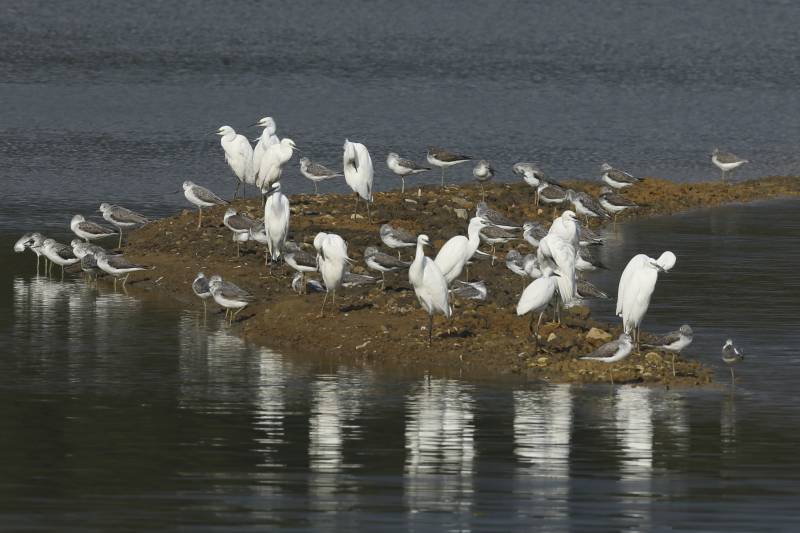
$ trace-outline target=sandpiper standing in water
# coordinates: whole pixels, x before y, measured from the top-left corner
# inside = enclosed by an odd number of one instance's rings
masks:
[[[744,359],[744,354],[734,346],[732,339],[727,339],[722,348],[722,360],[729,366],[731,374],[731,383],[733,387],[735,384],[735,375],[733,366]]]
[[[739,157],[729,152],[723,152],[716,148],[712,152],[712,163],[721,170],[722,181],[725,181],[726,173],[735,169],[744,164],[750,162],[747,160]]]

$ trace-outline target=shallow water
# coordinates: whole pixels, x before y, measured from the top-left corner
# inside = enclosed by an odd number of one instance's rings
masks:
[[[472,381],[407,375],[294,358],[243,342],[212,313],[205,320],[198,302],[184,305],[152,295],[128,296],[103,286],[97,291],[74,279],[63,282],[32,277],[32,256],[11,254],[0,271],[0,458],[0,522],[8,529],[108,530],[122,525],[131,529],[235,531],[273,529],[360,530],[590,530],[709,529],[742,531],[790,529],[796,522],[800,466],[796,451],[800,418],[797,410],[798,338],[796,323],[800,294],[794,267],[798,258],[797,201],[780,201],[710,210],[622,225],[605,250],[610,271],[593,279],[612,291],[625,260],[636,252],[675,251],[679,260],[673,272],[661,277],[645,326],[661,332],[688,320],[697,333],[688,354],[718,368],[721,387],[701,390],[669,390],[629,387],[552,385],[495,379]],[[727,386],[728,372],[717,359],[725,336],[732,336],[748,355],[737,371],[741,380],[733,393]],[[595,306],[599,318],[613,311],[609,304]]]
[[[4,185],[0,227],[16,229],[21,219],[33,227],[62,228],[72,213],[92,211],[102,200],[127,204],[157,215],[187,205],[182,196],[171,194],[185,178],[201,182],[228,196],[233,184],[216,137],[203,137],[223,123],[242,129],[268,113],[277,119],[280,136],[291,136],[310,158],[338,166],[345,137],[366,143],[376,164],[376,191],[397,187],[398,182],[384,166],[386,153],[393,150],[421,160],[426,144],[438,144],[494,161],[499,179],[513,179],[509,165],[520,160],[535,160],[556,178],[597,177],[600,163],[607,160],[631,171],[682,180],[707,179],[719,175],[708,159],[717,144],[753,161],[735,173],[739,178],[797,172],[800,135],[797,46],[800,5],[789,1],[714,0],[703,2],[555,2],[539,6],[526,2],[403,2],[349,0],[332,4],[315,1],[218,3],[207,0],[109,5],[92,0],[76,0],[65,10],[59,3],[31,0],[8,5],[0,10],[0,99],[4,103],[0,125],[0,176]],[[298,173],[296,159],[284,173],[283,188],[291,192],[314,190]],[[469,166],[449,170],[451,182],[471,179]],[[433,172],[413,181],[433,184],[439,179]],[[323,190],[343,190],[340,183],[323,185]]]

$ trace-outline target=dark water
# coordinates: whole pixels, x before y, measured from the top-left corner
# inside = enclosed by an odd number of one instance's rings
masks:
[[[33,0],[0,5],[0,161],[4,191],[0,227],[17,228],[11,216],[49,227],[62,227],[72,212],[93,210],[100,201],[127,203],[158,214],[186,204],[181,195],[169,195],[185,178],[201,182],[230,195],[232,183],[216,138],[203,135],[226,123],[240,129],[269,113],[278,120],[279,134],[292,137],[313,158],[338,166],[345,137],[365,142],[377,163],[376,191],[398,185],[383,163],[389,150],[421,158],[426,144],[439,144],[492,160],[500,171],[497,179],[511,179],[509,166],[520,159],[537,161],[556,177],[592,177],[604,159],[637,173],[650,173],[682,180],[706,179],[718,175],[708,158],[717,144],[753,161],[736,172],[741,177],[797,173],[800,134],[797,47],[800,36],[800,5],[792,1],[622,2],[496,2],[367,1],[219,2],[192,0],[177,2],[118,3],[84,0],[62,3]],[[292,192],[312,190],[293,165],[285,171],[284,188]],[[450,172],[453,182],[470,178],[469,167]],[[325,190],[340,189],[341,184],[325,184]],[[436,182],[435,175],[418,181]]]
[[[212,314],[204,326],[201,307],[89,288],[79,281],[58,282],[31,276],[32,256],[9,255],[0,276],[0,490],[0,523],[3,529],[94,530],[143,530],[262,531],[267,529],[464,531],[475,530],[793,530],[797,523],[800,474],[797,396],[800,289],[796,275],[800,235],[796,200],[739,206],[623,225],[608,247],[609,273],[595,279],[612,290],[624,259],[641,250],[653,254],[669,247],[679,256],[674,272],[661,277],[645,326],[659,332],[690,321],[697,335],[689,354],[717,368],[722,384],[728,377],[717,355],[725,336],[732,336],[747,353],[737,388],[681,391],[628,387],[550,385],[506,380],[473,381],[409,375],[297,359],[244,343]],[[607,317],[611,307],[600,305],[596,315]]]

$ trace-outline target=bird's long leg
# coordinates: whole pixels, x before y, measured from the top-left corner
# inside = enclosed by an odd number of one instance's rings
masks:
[[[202,207],[199,207],[198,210],[198,223],[197,228],[199,229],[201,228],[202,218]]]
[[[114,276],[114,289],[115,293],[117,289],[117,278],[118,277]]]
[[[733,367],[731,366],[730,368],[732,381],[731,382],[732,386],[735,386],[735,376]]]
[[[385,290],[385,283],[386,285],[385,278],[385,272],[381,271],[382,279],[381,283],[382,289],[383,290]]]
[[[535,327],[534,337],[536,341],[537,348],[538,348],[539,338],[539,329],[544,315],[546,310],[546,306],[545,309],[541,312],[537,321],[536,328]]]
[[[404,193],[405,186],[404,177],[401,177],[401,184],[402,182],[401,190],[401,194],[405,194]]]
[[[444,176],[445,168],[443,165],[441,168],[441,187],[444,188]]]
[[[40,265],[40,257],[38,254],[36,257],[37,265],[36,263],[37,272],[37,276],[39,275]]]
[[[237,257],[240,257],[240,244],[238,240],[238,238],[236,242],[237,250]]]
[[[242,307],[237,310],[237,311],[233,313],[233,315],[231,319],[231,323],[234,321],[239,312],[240,312],[245,308],[243,307]]]
[[[354,219],[357,212],[358,200],[359,198],[358,193],[354,193],[355,195],[354,215]]]
[[[368,218],[368,222],[371,222],[371,217],[370,200],[367,200],[365,201],[367,210]]]
[[[118,248],[121,248],[122,242],[122,230],[123,229],[119,228],[119,235]]]
[[[332,304],[335,308],[336,302],[336,289],[334,288],[332,292]]]
[[[61,281],[65,280],[64,279],[64,265],[61,265]]]
[[[491,265],[493,268],[495,260],[496,245],[494,244],[492,246],[492,250]]]
[[[672,364],[673,376],[676,376],[675,363],[675,355],[676,355],[673,351],[672,358]]]
[[[316,195],[320,194],[318,192],[318,185],[316,181],[312,182],[314,183],[315,191],[315,195]]]
[[[432,343],[432,334],[433,318],[433,314],[429,312],[428,338],[428,347],[430,347]]]
[[[480,183],[482,195],[482,201],[486,202],[485,201],[485,192],[484,187],[482,182]]]
[[[611,381],[611,384],[614,385],[613,370],[613,369],[611,366],[609,369]]]
[[[241,182],[241,181],[237,179],[236,184],[235,192],[233,197],[234,201],[236,199],[240,188],[242,183]]]
[[[128,278],[130,274],[129,272],[123,279],[123,288],[125,288]]]

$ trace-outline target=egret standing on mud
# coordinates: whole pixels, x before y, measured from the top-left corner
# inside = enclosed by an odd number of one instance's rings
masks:
[[[629,261],[621,276],[618,290],[616,314],[622,318],[624,333],[633,334],[638,349],[640,324],[648,309],[651,297],[654,291],[659,272],[667,272],[675,265],[676,257],[674,253],[666,251],[656,260],[644,254],[638,254]]]
[[[253,149],[246,137],[237,133],[231,126],[223,125],[215,133],[221,137],[220,142],[225,154],[225,159],[237,179],[235,191],[233,199],[237,197],[240,186],[252,175],[253,169],[252,165],[253,161]]]
[[[346,264],[351,261],[347,254],[347,244],[341,236],[331,233],[319,232],[314,239],[314,246],[317,251],[317,259],[318,269],[322,276],[326,289],[326,293],[319,316],[323,317],[328,294],[332,292],[332,301],[335,306],[335,297],[336,289],[341,286],[345,270]]]
[[[264,212],[264,223],[267,236],[267,245],[270,257],[273,262],[277,261],[280,256],[289,231],[290,211],[290,206],[288,198],[281,191],[281,184],[278,182],[273,184],[267,193],[268,197],[265,203]],[[265,265],[267,260],[265,256]]]
[[[357,212],[358,200],[360,196],[366,203],[367,208],[368,220],[371,221],[370,204],[374,198],[372,193],[374,172],[372,161],[369,153],[366,147],[360,143],[351,142],[346,139],[343,148],[343,170],[346,183],[356,193],[354,216]]]
[[[417,245],[415,258],[409,268],[409,280],[421,305],[429,315],[428,332],[428,346],[430,347],[432,341],[433,313],[442,313],[446,318],[450,318],[452,311],[448,299],[448,282],[434,261],[425,256],[423,247],[430,244],[429,238],[425,235],[419,235],[417,239]]]
[[[552,269],[547,267],[542,270],[542,277],[536,279],[525,288],[518,302],[516,309],[517,317],[529,313],[531,314],[529,328],[538,346],[538,333],[541,321],[548,305],[552,301],[557,289],[557,285],[556,281],[553,277],[554,274]],[[535,328],[532,326],[536,312],[540,313]]]
[[[279,143],[270,145],[267,149],[261,161],[260,167],[257,169],[256,186],[262,191],[262,198],[270,188],[272,184],[280,180],[283,168],[288,162],[297,148],[293,140],[288,138],[282,138]]]
[[[276,134],[276,123],[272,117],[267,116],[259,120],[254,126],[260,127],[264,128],[253,151],[253,161],[252,166],[251,179],[255,180],[255,177],[260,167],[261,162],[269,146],[276,144],[280,142]],[[253,181],[252,185],[255,185],[255,181]]]
[[[468,228],[468,236],[459,235],[453,237],[446,242],[439,251],[434,261],[439,270],[446,280],[448,285],[460,276],[467,263],[476,252],[480,244],[480,230],[488,225],[487,221],[480,217],[473,217],[470,221]],[[417,251],[417,256],[421,252],[418,238]]]

